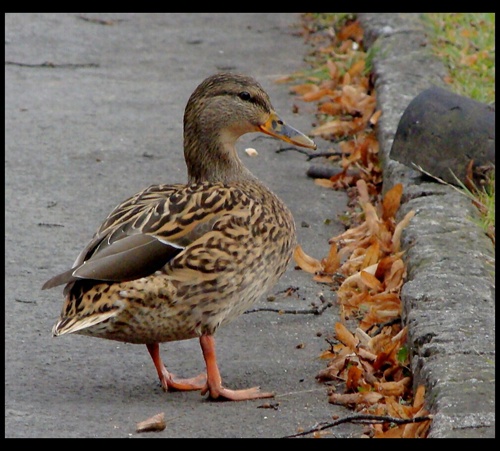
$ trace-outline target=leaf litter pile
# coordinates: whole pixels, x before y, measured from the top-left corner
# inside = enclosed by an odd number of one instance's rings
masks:
[[[332,143],[336,147],[324,163],[331,166],[331,176],[317,176],[314,182],[328,189],[346,190],[350,200],[346,231],[329,239],[329,254],[320,260],[308,256],[299,246],[294,255],[297,266],[313,275],[314,280],[327,285],[336,292],[340,310],[340,321],[335,324],[333,334],[321,357],[326,360],[326,367],[316,376],[318,380],[332,386],[328,399],[330,403],[346,405],[358,414],[350,419],[368,424],[364,434],[370,437],[426,437],[432,420],[424,404],[425,386],[413,387],[406,341],[407,327],[402,324],[400,290],[407,273],[400,244],[401,233],[414,215],[413,210],[398,222],[396,218],[402,194],[402,187],[399,183],[382,196],[382,170],[378,159],[377,122],[382,112],[376,110],[376,95],[370,75],[370,54],[363,50],[363,31],[356,18],[348,18],[332,27],[333,19],[323,26],[313,14],[304,14],[301,33],[313,49],[310,55],[317,70],[311,73],[288,77],[279,81],[301,83],[291,85],[291,89],[303,102],[316,102],[318,123],[310,133]],[[334,422],[298,434],[316,433],[339,423]]]

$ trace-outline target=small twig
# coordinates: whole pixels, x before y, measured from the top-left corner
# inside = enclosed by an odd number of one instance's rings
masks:
[[[334,427],[347,422],[358,424],[372,424],[391,423],[399,425],[428,421],[432,420],[432,415],[425,416],[406,419],[397,418],[388,416],[370,415],[352,415],[334,421],[330,423],[323,422],[316,425],[312,428],[306,431],[283,437],[284,438],[292,438],[306,435]]]
[[[47,227],[64,227],[64,225],[56,223],[48,223],[41,222],[37,223],[38,226]]]
[[[51,62],[47,61],[42,63],[27,63],[12,61],[5,61],[5,65],[12,65],[22,67],[38,68],[36,67],[45,68],[90,68],[99,67],[99,64],[95,63],[64,63],[58,64]]]
[[[16,302],[30,304],[36,304],[36,301],[29,301],[16,298],[15,301]]]
[[[289,296],[292,294],[296,292],[301,288],[299,287],[294,286],[290,286],[276,293],[277,295],[282,294],[286,294],[284,295]]]
[[[293,150],[303,154],[307,156],[307,161],[314,159],[314,158],[325,157],[335,156],[342,155],[342,151],[320,152],[312,152],[302,149],[294,147],[285,147],[280,149],[279,149],[275,152],[277,153],[281,153],[286,151]]]
[[[85,21],[102,25],[113,25],[120,22],[124,21],[124,19],[109,19],[109,20],[97,18],[93,18],[82,15],[76,15],[77,18]]]
[[[282,314],[311,314],[318,315],[322,314],[325,310],[333,305],[333,303],[327,301],[322,294],[319,297],[321,301],[321,305],[314,305],[309,309],[284,309],[265,307],[260,307],[248,310],[243,313],[251,313],[263,311],[268,311],[277,313]]]
[[[333,304],[329,304],[324,306],[315,306],[310,309],[285,309],[269,308],[265,307],[252,309],[246,311],[245,313],[252,313],[262,311],[266,311],[273,312],[281,314],[313,314],[318,315],[323,313],[326,309]]]

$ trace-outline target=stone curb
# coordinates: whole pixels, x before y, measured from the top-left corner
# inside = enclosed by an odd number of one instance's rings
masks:
[[[407,279],[402,289],[403,319],[409,327],[408,335],[415,386],[425,384],[427,405],[434,417],[429,438],[478,438],[495,437],[495,315],[494,246],[479,226],[473,222],[478,213],[469,200],[451,187],[423,181],[419,173],[390,159],[390,151],[400,118],[410,101],[422,91],[434,85],[444,87],[443,76],[446,72],[442,63],[432,56],[427,46],[426,33],[419,14],[401,13],[381,14],[366,13],[358,15],[365,32],[365,45],[369,48],[374,47],[374,71],[378,106],[383,112],[378,124],[378,134],[384,178],[384,192],[399,182],[403,184],[404,192],[398,220],[412,209],[417,213],[403,233],[402,241],[407,260]]]

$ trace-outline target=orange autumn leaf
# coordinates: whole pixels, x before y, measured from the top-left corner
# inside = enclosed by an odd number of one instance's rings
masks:
[[[382,115],[382,110],[377,110],[379,111],[374,112],[371,117],[370,116],[369,122],[371,125],[375,125],[377,124],[379,120],[381,115]]]
[[[407,377],[397,382],[387,382],[375,383],[374,386],[377,392],[385,396],[402,396],[409,385],[411,381],[411,377]]]
[[[400,206],[403,189],[401,182],[395,185],[388,191],[385,194],[382,201],[382,219],[386,220],[394,218]]]
[[[380,259],[377,269],[374,275],[380,280],[383,280],[387,272],[388,274],[392,266],[395,261],[401,259],[403,252],[399,252],[394,254],[388,255]]]
[[[301,84],[290,87],[290,91],[294,93],[299,95],[303,95],[307,93],[316,91],[319,89],[316,84],[310,83],[303,83],[305,84]]]
[[[391,310],[383,309],[370,309],[368,313],[363,318],[360,323],[363,328],[367,329],[375,325],[378,325],[385,322],[393,320],[397,318],[401,315],[401,308],[396,308]]]
[[[383,284],[373,275],[365,271],[361,271],[360,276],[362,282],[367,288],[372,289],[377,291],[381,291],[383,288]]]
[[[382,353],[388,346],[391,346],[391,340],[390,331],[383,329],[385,330],[372,338],[370,344],[370,348],[372,352],[378,355]]]
[[[358,347],[360,348],[357,349],[357,353],[359,357],[365,360],[372,362],[376,360],[377,356],[369,351],[363,348]],[[362,362],[363,364],[366,362]]]
[[[355,365],[351,365],[348,370],[347,375],[346,386],[347,390],[356,392],[359,387],[366,388],[368,387],[368,383],[367,385],[365,381],[364,382],[362,377],[363,373],[362,369]]]
[[[370,234],[375,236],[379,235],[381,229],[381,225],[375,208],[371,203],[367,203],[362,205],[365,215],[365,221],[368,228]]]
[[[329,179],[324,179],[318,178],[313,180],[316,185],[326,188],[330,188],[332,189],[336,186],[335,185],[333,181]]]
[[[385,284],[385,290],[387,291],[398,290],[401,286],[403,282],[403,277],[406,271],[405,265],[401,259],[399,259],[394,262],[388,275],[384,280]]]
[[[289,82],[293,81],[293,77],[290,75],[286,75],[284,76],[279,77],[273,81],[276,83],[279,84],[291,83]]]
[[[407,408],[410,406],[405,406],[401,404],[397,401],[396,397],[388,396],[385,401],[387,408],[387,412],[389,416],[396,418],[406,419],[411,418],[411,411]]]
[[[332,276],[327,274],[320,273],[315,275],[314,274],[313,280],[319,283],[329,284],[333,283],[333,281]]]
[[[328,59],[326,63],[327,68],[331,79],[337,82],[339,80],[340,76],[340,71],[338,67],[337,63],[330,59]]]
[[[400,304],[400,298],[398,294],[396,293],[390,293],[385,291],[383,292],[378,294],[374,294],[372,297],[372,302],[383,306],[389,304]]]
[[[392,246],[393,252],[399,252],[401,245],[401,236],[402,232],[406,227],[414,216],[416,211],[410,210],[405,216],[396,226],[392,238]]]
[[[349,73],[351,77],[353,77],[360,74],[365,68],[365,61],[364,59],[360,59],[349,68],[348,73]]]
[[[390,342],[383,350],[377,354],[377,358],[373,364],[375,370],[379,370],[385,365],[392,365],[396,361],[396,357],[397,351],[399,347],[397,343]]]
[[[390,428],[385,431],[377,431],[374,435],[375,438],[383,438],[387,439],[392,438],[402,438],[403,432],[403,425],[402,425]]]
[[[357,42],[361,42],[363,38],[363,30],[358,20],[355,20],[343,26],[339,31],[337,36],[339,40],[344,41],[351,39]]]
[[[352,288],[348,288],[338,292],[338,301],[341,306],[343,315],[346,317],[348,317],[353,313],[361,308],[361,305],[365,304],[369,300],[370,296],[366,290],[360,293],[356,293],[356,291],[351,289]]]
[[[408,326],[405,326],[394,336],[391,339],[392,342],[396,344],[396,349],[401,347],[406,341],[407,334],[408,330]]]
[[[358,192],[359,202],[361,205],[369,202],[369,199],[368,188],[365,180],[361,179],[356,184],[356,185]]]
[[[323,271],[328,274],[332,274],[336,272],[340,266],[340,260],[338,255],[336,243],[331,244],[329,253],[326,259],[322,259]]]
[[[350,187],[355,185],[356,181],[360,179],[360,171],[350,171],[350,173],[347,172],[347,169],[343,169],[343,170],[335,175],[331,176],[329,180],[333,183],[333,188],[338,189]]]
[[[324,89],[319,89],[315,91],[311,91],[306,93],[302,95],[301,100],[308,102],[315,101],[316,101],[327,95],[332,95],[334,94],[332,90],[327,88],[322,88]]]
[[[358,393],[340,394],[334,393],[329,396],[329,402],[333,404],[338,404],[347,406],[352,405],[358,406],[359,405],[371,405],[376,403],[380,401],[383,397],[380,393],[372,392],[360,392]]]
[[[413,407],[416,408],[420,408],[424,405],[425,395],[425,386],[421,385],[419,385],[416,391],[414,396]]]
[[[350,84],[348,84],[342,87],[342,94],[339,100],[344,106],[348,112],[352,112],[359,111],[359,105],[366,94],[358,90],[357,88]]]
[[[351,275],[345,279],[340,287],[337,292],[339,299],[342,294],[346,292],[353,292],[358,294],[362,294],[362,289],[365,285],[362,279],[361,271]],[[371,266],[364,269],[363,271],[372,275],[375,273],[377,264]]]
[[[359,150],[360,160],[363,167],[368,167],[370,163],[370,146],[372,143],[367,139],[361,141],[358,147]]]
[[[336,102],[330,101],[329,101],[322,103],[318,108],[318,110],[322,113],[324,113],[332,116],[336,116],[342,113],[343,109],[342,105]]]
[[[342,78],[341,84],[344,86],[349,86],[351,83],[351,77],[349,73],[347,71]]]
[[[329,363],[327,368],[320,370],[315,379],[322,381],[333,380],[345,380],[346,378],[344,374],[347,366],[351,364],[352,360],[352,353],[350,349],[342,345],[343,347],[333,359]]]
[[[329,350],[325,350],[319,355],[319,359],[325,360],[329,360],[333,358],[336,355]]]
[[[395,218],[401,204],[402,192],[399,186],[382,196],[383,173],[379,158],[379,146],[376,127],[383,113],[377,109],[376,92],[372,77],[363,76],[366,69],[360,23],[348,21],[346,27],[342,26],[335,36],[322,33],[319,37],[312,28],[307,30],[307,37],[320,40],[315,52],[325,63],[326,78],[306,78],[315,88],[304,89],[305,99],[316,103],[318,122],[313,134],[334,142],[341,152],[339,164],[341,169],[332,178],[314,181],[319,185],[338,190],[345,189],[350,197],[357,194],[348,188],[354,184],[362,186],[360,195],[350,204],[354,207],[348,213],[349,229],[328,241],[331,247],[319,261],[321,269],[317,268],[312,277],[319,282],[329,284],[337,294],[341,317],[358,323],[355,335],[345,325],[335,325],[335,336],[340,340],[323,354],[329,361],[324,373],[325,380],[345,381],[343,387],[356,392],[349,395],[333,394],[329,401],[374,414],[411,418],[418,412],[423,415],[424,408],[408,404],[412,396],[411,384],[405,385],[408,361],[402,362],[398,359],[399,352],[406,342],[406,330],[400,322],[390,320],[401,318],[402,304],[399,293],[406,274],[401,241],[402,230],[408,225],[411,214],[398,224]],[[376,436],[418,437],[425,436],[428,422],[397,426],[387,423],[370,425]],[[423,397],[417,389],[413,403],[423,402]],[[474,65],[474,60],[464,51],[466,62]],[[374,391],[375,384],[381,392]]]
[[[428,428],[427,422],[430,426],[430,421],[422,421],[424,422],[419,422],[407,424],[402,426],[403,427],[403,431],[402,438],[420,438],[421,436],[421,431],[426,429],[427,428]]]
[[[314,274],[322,270],[323,269],[322,265],[320,261],[306,254],[302,249],[300,245],[297,245],[293,255],[295,261],[300,268],[305,271]]]
[[[340,149],[341,150],[343,154],[352,154],[355,150],[355,148],[357,144],[357,142],[353,140],[348,140],[350,141],[343,141],[338,144]]]
[[[372,245],[368,248],[364,256],[363,261],[361,265],[362,270],[363,269],[369,266],[373,265],[379,261],[380,255],[380,245],[378,241],[379,240],[375,240]]]
[[[354,121],[345,121],[338,119],[334,119],[312,129],[310,133],[315,136],[331,134],[341,136],[347,135],[356,130],[356,129],[360,125]]]
[[[361,113],[365,118],[364,123],[366,126],[366,122],[375,110],[376,102],[374,97],[364,92],[360,89],[348,84],[342,87],[342,94],[339,100],[348,112],[352,114],[357,113]]]
[[[342,323],[338,322],[335,325],[336,338],[345,345],[349,347],[353,351],[355,350],[359,341]]]

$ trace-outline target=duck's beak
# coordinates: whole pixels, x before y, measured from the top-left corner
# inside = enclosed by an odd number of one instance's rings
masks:
[[[288,125],[278,116],[276,112],[272,111],[267,121],[258,127],[262,132],[282,140],[298,146],[313,149],[317,148],[316,144],[312,140],[302,133],[294,128]]]

